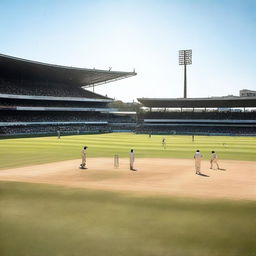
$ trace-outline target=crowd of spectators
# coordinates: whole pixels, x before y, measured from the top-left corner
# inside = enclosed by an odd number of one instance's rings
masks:
[[[106,99],[107,97],[100,95],[84,89],[78,86],[71,85],[65,84],[54,83],[46,81],[45,82],[26,80],[12,80],[0,79],[0,93],[5,94],[23,95],[44,96],[68,97],[76,97],[97,98]]]
[[[219,111],[213,111],[209,112],[147,112],[139,115],[139,119],[203,119],[224,120],[255,120],[256,118],[256,111],[242,112],[235,112],[229,111],[225,112]]]
[[[107,116],[109,122],[114,124],[119,123],[136,123],[136,118],[133,116],[128,116],[130,115],[124,116],[120,115],[108,114],[108,118]]]
[[[61,107],[80,108],[105,108],[107,104],[108,103],[100,102],[90,102],[78,101],[80,102],[74,101],[59,101],[39,100],[28,100],[10,99],[0,98],[0,107],[6,107],[4,106],[15,107],[21,106],[24,107]]]
[[[102,114],[98,112],[93,113],[91,112],[49,112],[43,111],[39,112],[27,111],[4,111],[2,115],[0,115],[0,122],[11,122],[9,123],[18,122],[59,122],[59,124],[24,125],[8,126],[8,125],[0,127],[0,134],[13,134],[36,134],[53,133],[59,131],[66,133],[73,133],[78,134],[86,132],[110,132],[113,130],[127,130],[134,131],[136,124],[135,120],[131,117],[127,116],[117,116],[109,114]],[[87,124],[67,124],[59,125],[60,122],[92,122],[93,121],[95,122],[100,121],[107,121],[109,124],[99,124],[95,125]]]
[[[127,124],[120,125],[118,126],[105,124],[99,125],[94,125],[76,124],[74,125],[39,125],[17,126],[8,126],[0,127],[0,135],[29,134],[57,134],[58,130],[62,134],[74,134],[93,133],[97,133],[110,132],[113,130],[125,130],[136,131],[136,133],[161,134],[203,134],[207,135],[214,134],[240,135],[256,135],[256,128],[254,127],[216,127],[179,127],[181,126],[173,127],[157,127],[141,126],[136,128]]]
[[[59,131],[61,135],[66,134],[73,134],[94,133],[101,133],[110,132],[110,128],[106,125],[86,125],[80,124],[82,125],[65,125],[61,126],[51,125],[29,126],[10,126],[0,127],[0,135],[14,135],[25,134],[29,135],[36,134],[56,134],[56,136],[58,131]]]
[[[100,112],[91,112],[69,111],[53,111],[55,112],[49,111],[1,111],[0,120],[0,122],[58,122],[65,121],[65,122],[69,121],[73,122],[78,121],[107,121],[107,115],[99,113]]]
[[[107,121],[111,123],[133,123],[137,122],[131,117],[127,116],[116,116],[112,114],[96,112],[92,111],[85,112],[79,111],[22,111],[10,110],[0,111],[1,115],[0,116],[0,122],[62,122],[66,122],[71,121],[69,122],[96,121]]]
[[[109,128],[110,126],[111,130],[117,130],[121,131],[124,130],[135,131],[136,127],[136,123],[121,123],[117,124],[111,123],[110,125],[109,123]]]

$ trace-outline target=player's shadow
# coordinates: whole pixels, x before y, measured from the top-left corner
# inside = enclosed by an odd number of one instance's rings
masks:
[[[209,177],[211,176],[201,173],[197,174],[198,175],[204,177]]]
[[[220,168],[217,170],[226,171],[226,169]]]

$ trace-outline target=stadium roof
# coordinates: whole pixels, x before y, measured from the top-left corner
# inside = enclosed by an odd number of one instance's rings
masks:
[[[146,107],[157,108],[222,108],[245,107],[256,107],[256,97],[238,97],[232,96],[234,97],[223,97],[201,98],[138,98],[137,100]]]
[[[104,70],[90,69],[81,68],[64,66],[44,63],[14,57],[0,54],[0,75],[3,77],[25,79],[34,79],[38,80],[55,82],[60,83],[70,84],[82,87],[90,87],[101,84],[137,75],[135,72],[125,72]]]

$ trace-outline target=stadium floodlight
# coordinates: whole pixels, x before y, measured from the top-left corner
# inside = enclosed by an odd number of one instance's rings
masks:
[[[191,65],[192,63],[192,50],[179,50],[179,65],[183,65],[184,67],[184,98],[187,98],[187,78],[186,69],[186,65]]]

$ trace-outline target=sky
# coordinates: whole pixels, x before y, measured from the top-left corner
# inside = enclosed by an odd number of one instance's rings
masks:
[[[239,95],[239,90],[244,89],[256,90],[255,78],[256,74],[256,0],[87,0],[0,0],[0,53],[31,60],[54,64],[77,67],[102,69],[107,70],[111,67],[116,71],[136,71],[137,76],[95,87],[95,92],[126,102],[136,101],[139,97],[158,98],[176,98],[183,97],[183,66],[178,66],[178,50],[183,49],[192,49],[192,65],[187,66],[187,97],[206,97],[232,95]]]

